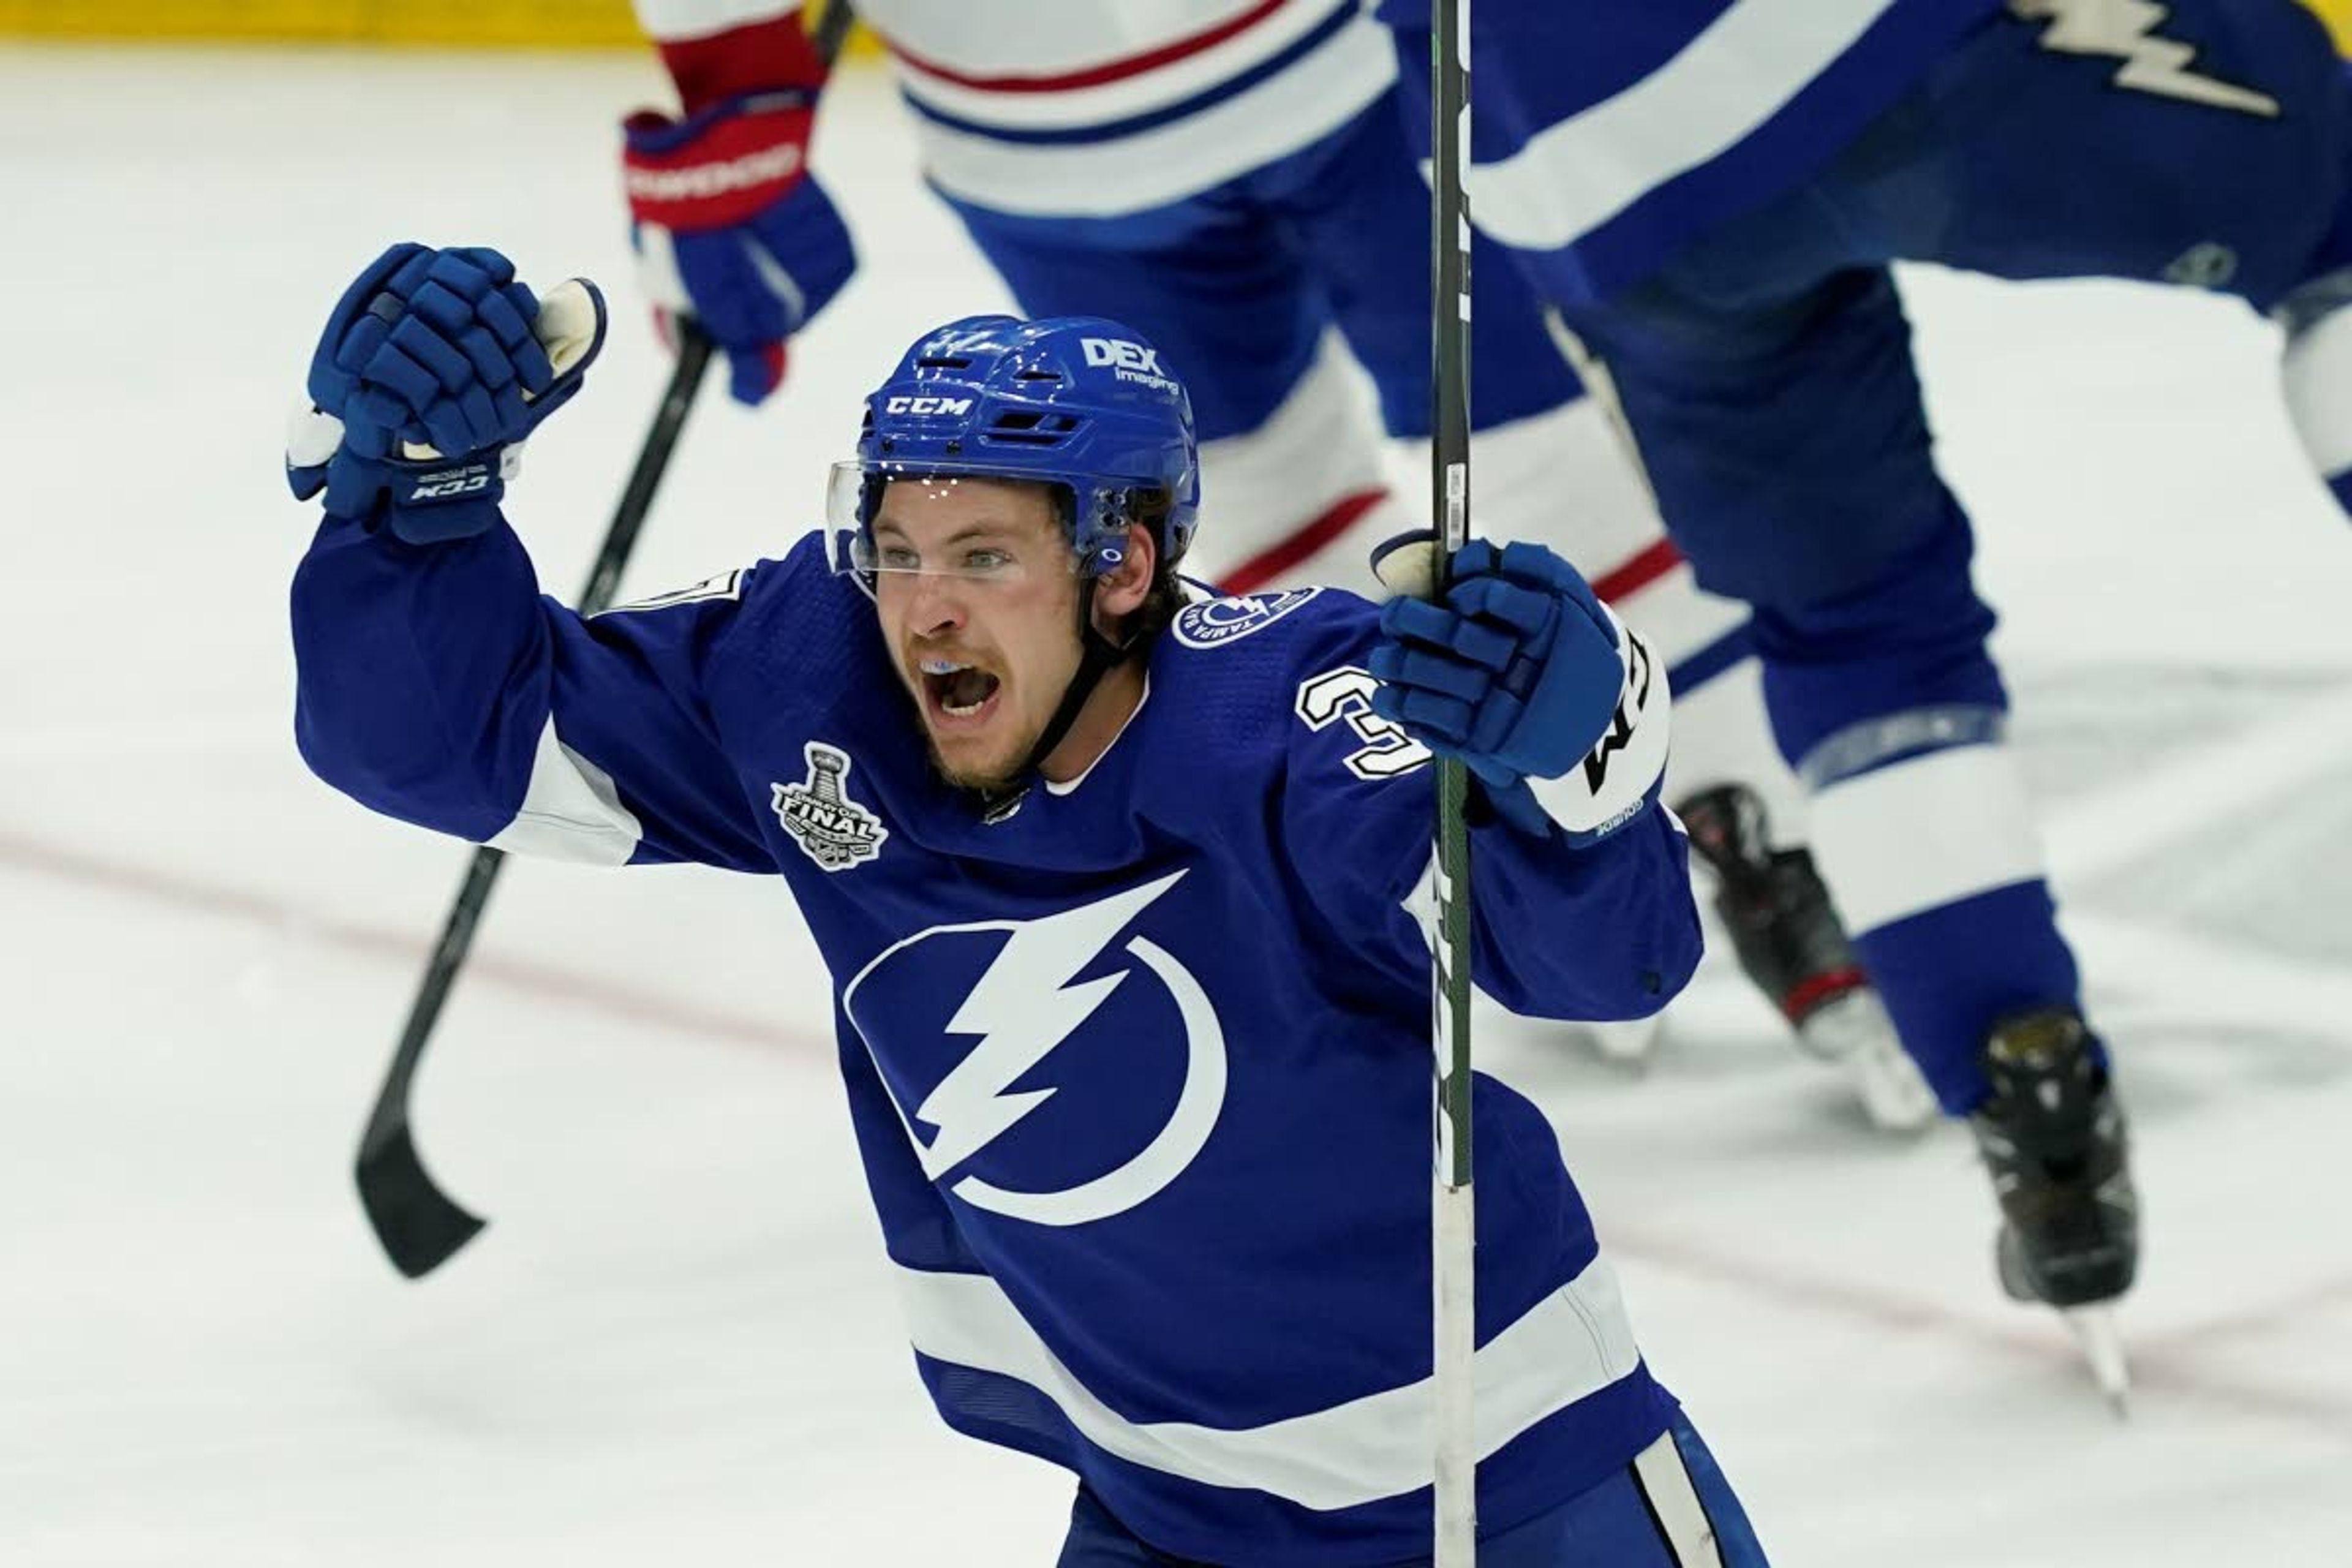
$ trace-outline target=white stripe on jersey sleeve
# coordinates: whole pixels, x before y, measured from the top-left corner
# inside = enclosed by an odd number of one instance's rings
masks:
[[[610,775],[562,742],[551,716],[540,737],[525,798],[510,824],[485,844],[508,852],[609,868],[625,865],[643,836],[641,823],[620,800]]]
[[[1478,226],[1505,243],[1527,249],[1551,250],[1570,244],[1621,212],[1645,192],[1719,155],[1765,123],[1864,34],[1895,0],[1739,0],[1665,65],[1629,89],[1534,135],[1516,154],[1495,163],[1474,164],[1466,184]]]

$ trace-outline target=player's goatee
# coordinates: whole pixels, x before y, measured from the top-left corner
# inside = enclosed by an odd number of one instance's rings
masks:
[[[1011,793],[1020,783],[1023,770],[1017,768],[982,773],[957,769],[943,756],[934,739],[927,746],[933,772],[944,782],[953,787],[994,795]]]

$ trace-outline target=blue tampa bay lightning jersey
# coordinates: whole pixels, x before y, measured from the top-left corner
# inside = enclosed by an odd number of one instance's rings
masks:
[[[1152,644],[1142,705],[1089,772],[990,815],[938,778],[866,596],[830,569],[823,539],[687,591],[584,619],[544,597],[510,529],[420,550],[331,521],[299,569],[293,604],[303,754],[325,779],[377,810],[472,840],[604,864],[690,861],[784,877],[832,973],[841,1071],[922,1377],[951,1426],[1072,1468],[1141,1537],[1183,1557],[1255,1564],[1390,1563],[1428,1552],[1431,1480],[1429,957],[1412,900],[1427,872],[1433,792],[1426,752],[1368,709],[1377,612],[1352,595],[1316,590],[1192,604]],[[1476,1082],[1479,1513],[1501,1529],[1597,1485],[1660,1434],[1674,1406],[1648,1373],[1550,1126],[1528,1100],[1484,1077]],[[1476,979],[1508,1007],[1561,1018],[1649,1014],[1682,986],[1700,949],[1679,827],[1655,806],[1582,851],[1492,824],[1475,829]]]
[[[1480,228],[1529,256],[1557,298],[1599,297],[1641,280],[1680,244],[1772,198],[1811,174],[1913,85],[1965,35],[2002,10],[2002,0],[1476,0],[1472,25],[1471,211]],[[1427,58],[1429,10],[1423,0],[1381,0],[1380,10],[1408,58]],[[1426,91],[1404,97],[1422,117],[1425,147]]]

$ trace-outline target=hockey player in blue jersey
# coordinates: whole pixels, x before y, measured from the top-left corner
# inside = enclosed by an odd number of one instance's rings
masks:
[[[1817,853],[1857,932],[1857,945],[1948,1110],[1971,1117],[2004,1214],[1998,1262],[2011,1294],[2070,1308],[2116,1298],[2134,1280],[2138,1227],[2124,1129],[2104,1049],[2083,1018],[2075,963],[2058,931],[2016,765],[2002,741],[2007,696],[1984,644],[1994,617],[1970,586],[1971,524],[1937,474],[1890,263],[1923,259],[2011,279],[2106,275],[2234,293],[2284,328],[2286,401],[2317,472],[2352,502],[2352,91],[2323,25],[2294,0],[1664,0],[1643,5],[1482,0],[1477,15],[1473,210],[1483,229],[1507,242],[1609,371],[1672,531],[1708,586],[1751,602],[1780,743],[1813,790]],[[1427,43],[1423,14],[1407,0],[1383,0],[1408,51]]]
[[[288,462],[298,495],[323,494],[325,516],[292,593],[301,752],[320,776],[376,810],[474,841],[611,866],[687,861],[783,877],[829,967],[849,1110],[926,1385],[956,1429],[1064,1464],[1081,1479],[1062,1564],[1407,1564],[1426,1559],[1431,1522],[1428,954],[1413,907],[1429,870],[1432,747],[1475,769],[1475,977],[1506,1005],[1560,1018],[1625,1018],[1663,1005],[1698,956],[1682,834],[1656,800],[1667,722],[1657,662],[1558,558],[1527,546],[1474,545],[1445,600],[1372,605],[1338,590],[1207,598],[1175,576],[1196,527],[1195,448],[1186,393],[1145,340],[1108,320],[966,318],[924,337],[867,400],[856,458],[835,470],[825,533],[695,588],[585,618],[544,597],[499,504],[514,444],[574,394],[603,329],[601,302],[576,282],[535,301],[495,252],[398,247],[362,273],[330,317]],[[1528,1100],[1485,1078],[1476,1082],[1481,1555],[1487,1568],[1647,1568],[1764,1561],[1731,1490],[1642,1357],[1551,1130]]]

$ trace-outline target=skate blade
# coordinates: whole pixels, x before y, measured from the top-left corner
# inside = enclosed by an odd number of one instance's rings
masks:
[[[2062,1314],[2083,1352],[2098,1388],[2119,1421],[2129,1418],[2130,1376],[2122,1338],[2111,1307],[2100,1305],[2062,1310]]]
[[[1917,1132],[1937,1121],[1940,1108],[1916,1064],[1902,1047],[1891,1021],[1874,993],[1858,989],[1826,1004],[1807,1016],[1798,1029],[1800,1044],[1811,1054],[1832,1063],[1848,1079],[1872,1123],[1885,1131]]]

